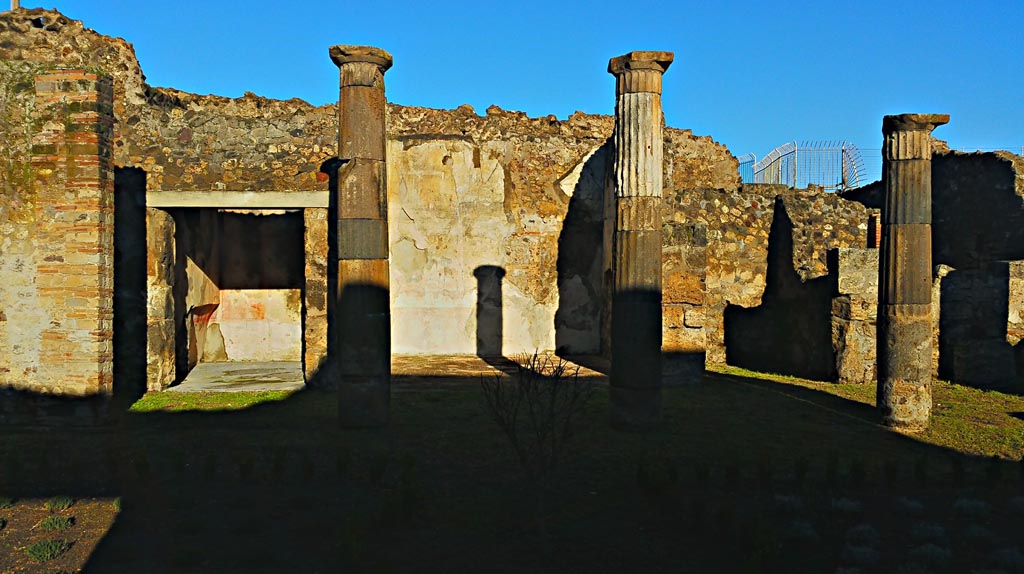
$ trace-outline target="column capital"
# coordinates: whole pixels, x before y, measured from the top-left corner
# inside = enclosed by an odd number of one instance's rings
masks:
[[[385,72],[393,65],[393,58],[390,53],[382,49],[370,46],[340,45],[336,45],[329,48],[329,53],[332,60],[339,67],[349,63],[369,63],[374,64],[380,69],[381,73]]]
[[[608,72],[616,76],[617,84],[617,94],[647,92],[661,94],[661,77],[674,60],[674,53],[665,51],[635,51],[610,59],[608,66]]]
[[[902,114],[884,116],[882,132],[884,136],[883,149],[883,159],[887,161],[893,161],[923,159],[930,159],[932,154],[931,147],[931,132],[937,127],[948,123],[950,116],[946,114]]]
[[[379,48],[367,46],[336,45],[329,48],[330,59],[340,68],[341,87],[358,86],[374,87],[383,90],[383,75],[392,66],[393,58],[389,53]]]
[[[948,123],[950,119],[949,114],[919,114],[907,113],[909,114],[889,115],[884,116],[882,131],[884,135],[900,131],[925,131],[930,132],[937,127]]]

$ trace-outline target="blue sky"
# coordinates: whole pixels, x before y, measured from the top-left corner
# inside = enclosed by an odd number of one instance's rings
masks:
[[[614,102],[613,79],[605,70],[609,58],[636,49],[674,50],[677,59],[665,76],[664,108],[668,125],[712,136],[738,155],[753,151],[760,157],[785,140],[851,140],[863,150],[867,163],[878,163],[882,115],[907,112],[951,113],[951,123],[935,132],[954,147],[1017,149],[1024,145],[1024,0],[803,2],[679,1],[675,2],[441,1],[248,2],[49,0],[58,9],[101,33],[123,37],[133,43],[149,84],[236,97],[247,91],[279,99],[298,97],[319,105],[337,99],[337,70],[326,53],[330,44],[371,44],[392,52],[396,63],[387,76],[388,98],[399,104],[452,108],[467,102],[481,114],[491,103],[537,116],[555,114],[562,119],[575,111],[611,114]]]

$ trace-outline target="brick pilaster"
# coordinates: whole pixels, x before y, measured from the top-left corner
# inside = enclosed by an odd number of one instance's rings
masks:
[[[72,395],[108,394],[112,391],[113,363],[113,232],[114,216],[113,169],[110,144],[113,130],[113,89],[109,78],[78,70],[60,70],[36,76],[35,127],[32,142],[32,164],[35,170],[37,261],[35,272],[39,304],[51,319],[42,329],[38,373],[39,382],[49,390]]]

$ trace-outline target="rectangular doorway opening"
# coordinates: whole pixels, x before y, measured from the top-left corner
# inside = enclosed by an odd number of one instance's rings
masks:
[[[304,387],[302,364],[302,314],[305,260],[303,215],[301,210],[244,210],[209,208],[182,209],[178,216],[178,277],[180,312],[178,343],[178,373],[189,373],[174,391],[288,390]]]

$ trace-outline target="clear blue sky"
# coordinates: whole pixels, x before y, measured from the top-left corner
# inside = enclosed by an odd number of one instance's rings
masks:
[[[554,113],[562,119],[576,110],[607,114],[613,110],[613,78],[605,72],[608,58],[633,50],[671,50],[677,58],[665,77],[664,108],[668,125],[712,136],[738,155],[754,151],[759,157],[788,140],[845,139],[861,147],[869,164],[878,161],[882,115],[905,112],[951,113],[951,123],[935,132],[954,147],[1020,149],[1024,144],[1024,0],[903,0],[718,2],[714,0],[663,2],[621,1],[379,1],[247,2],[50,0],[59,10],[104,34],[120,36],[133,43],[149,84],[236,97],[247,91],[274,98],[298,97],[318,105],[337,99],[337,70],[327,55],[328,46],[339,43],[376,45],[393,53],[396,63],[387,76],[388,99],[399,104],[451,108],[467,102],[481,114],[491,104],[540,116]]]

